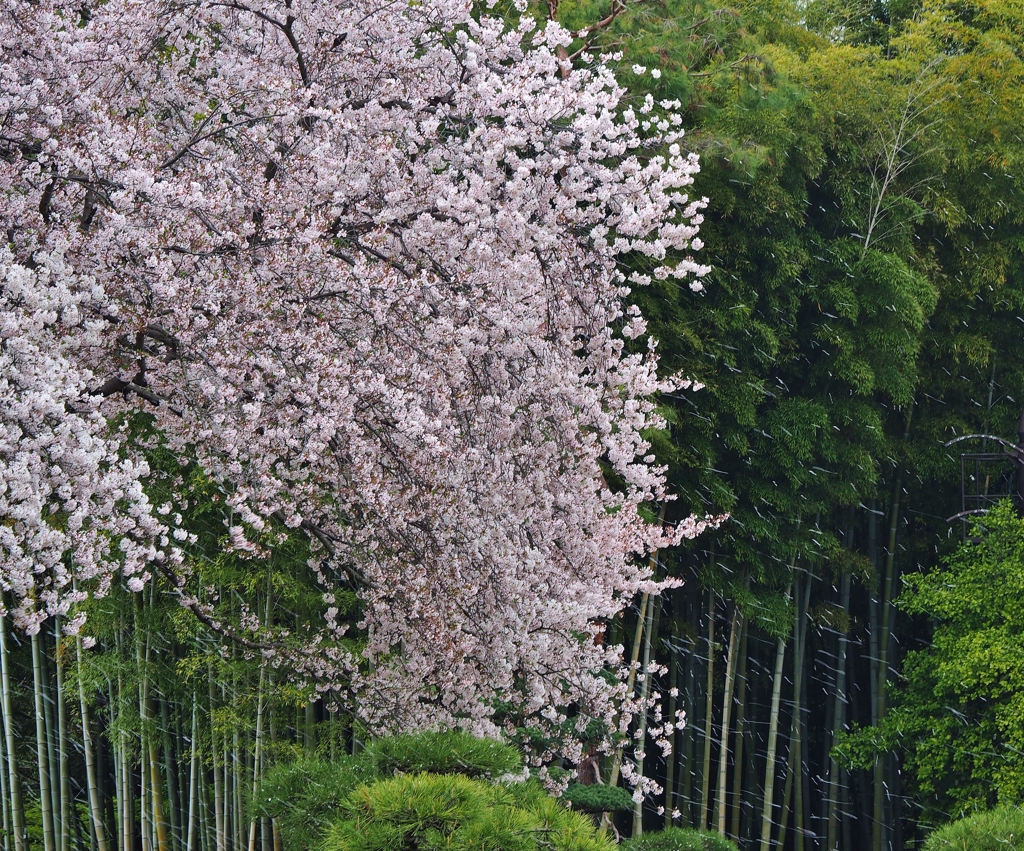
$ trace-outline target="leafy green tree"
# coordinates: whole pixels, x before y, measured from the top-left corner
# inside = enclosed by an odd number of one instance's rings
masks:
[[[928,616],[936,621],[932,647],[908,654],[903,671],[905,683],[899,692],[898,705],[888,723],[888,733],[906,753],[906,763],[931,818],[964,814],[1024,800],[1024,614],[1019,603],[1024,596],[1024,522],[1009,503],[1002,503],[974,525],[973,536],[939,568],[926,573],[907,575],[899,604],[908,613]]]

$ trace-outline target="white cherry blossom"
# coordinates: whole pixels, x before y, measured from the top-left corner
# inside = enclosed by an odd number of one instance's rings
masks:
[[[571,69],[558,57],[572,36],[556,24],[511,26],[460,1],[204,0],[6,1],[0,27],[0,207],[8,244],[1,255],[0,579],[26,628],[124,574],[135,589],[157,566],[187,578],[174,544],[187,538],[141,491],[148,471],[125,436],[109,430],[108,418],[130,407],[146,407],[177,450],[196,449],[205,468],[232,487],[230,547],[245,551],[248,534],[275,518],[315,540],[326,598],[324,636],[290,665],[323,683],[346,682],[368,722],[380,729],[456,724],[492,733],[499,700],[550,726],[573,713],[621,726],[636,706],[623,685],[621,650],[593,640],[639,590],[655,590],[645,555],[702,529],[693,518],[670,532],[642,519],[641,505],[668,498],[643,433],[660,423],[651,396],[678,383],[662,379],[639,312],[625,310],[624,254],[637,270],[630,281],[676,278],[698,290],[700,201],[686,196],[698,163],[681,151],[677,118],[649,99],[639,111],[664,128],[643,139],[639,117],[602,60]],[[341,630],[329,591],[347,582],[362,596],[365,660],[354,660],[331,642]]]

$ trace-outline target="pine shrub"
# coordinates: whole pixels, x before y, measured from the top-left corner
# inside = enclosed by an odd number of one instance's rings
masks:
[[[499,740],[478,738],[468,733],[447,731],[400,735],[376,740],[368,745],[366,752],[379,776],[385,777],[400,773],[412,773],[427,772],[439,774],[460,774],[471,778],[482,777],[497,779],[505,775],[519,773],[522,769],[521,755],[515,748]]]
[[[329,827],[321,851],[388,851],[411,847],[422,851],[611,851],[615,851],[614,841],[597,831],[585,816],[570,811],[533,782],[504,786],[455,774],[418,774],[402,774],[360,787],[350,794],[342,809],[342,818]]]
[[[1024,851],[1024,810],[1015,806],[1003,806],[975,814],[943,826],[928,836],[923,847],[923,851],[1014,851]]]
[[[622,851],[738,851],[736,844],[715,832],[675,827],[663,831],[646,833],[639,837],[624,841],[620,847]]]
[[[629,792],[620,787],[601,784],[594,784],[586,785],[578,783],[570,783],[561,798],[574,809],[586,813],[623,812],[632,810],[633,800]]]
[[[354,788],[373,779],[374,773],[372,763],[362,755],[330,761],[315,759],[303,759],[274,766],[268,770],[259,788],[253,808],[255,816],[276,818],[284,851],[304,851],[316,847],[329,822],[337,817],[342,805]]]

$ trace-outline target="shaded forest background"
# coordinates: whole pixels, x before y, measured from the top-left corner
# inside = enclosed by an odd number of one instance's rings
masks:
[[[715,828],[748,849],[912,849],[932,825],[1024,794],[1018,751],[995,724],[986,743],[959,734],[985,717],[993,687],[908,690],[903,661],[932,642],[935,608],[897,605],[906,576],[930,575],[960,546],[964,528],[946,519],[962,510],[960,449],[943,446],[957,436],[987,432],[1015,442],[1024,396],[1024,300],[1020,124],[1024,95],[1024,5],[1006,0],[863,3],[775,0],[725,6],[705,2],[552,3],[536,11],[577,30],[608,21],[571,48],[621,52],[621,80],[636,98],[676,99],[703,167],[696,191],[708,197],[701,261],[713,266],[703,295],[659,280],[635,295],[659,340],[664,365],[706,385],[697,397],[663,399],[672,428],[653,437],[680,499],[668,507],[669,522],[690,513],[730,513],[729,521],[678,552],[663,554],[658,573],[686,580],[665,598],[643,598],[625,621],[608,624],[608,640],[668,669],[656,685],[668,713],[684,710],[689,721],[667,758],[651,743],[636,767],[665,788],[638,808],[633,822],[650,830],[671,823]],[[208,601],[240,640],[231,642],[162,595],[159,580],[137,595],[122,591],[88,605],[93,650],[58,634],[59,622],[33,638],[1,633],[5,772],[0,773],[4,836],[26,827],[33,847],[106,851],[275,849],[274,826],[250,813],[265,768],[302,755],[330,758],[361,748],[365,736],[331,694],[260,664],[260,649],[244,642],[247,613],[271,613],[295,641],[321,597],[300,542],[279,547],[270,528],[260,558],[226,548],[224,493],[197,468],[184,501]],[[129,425],[151,445],[152,502],[164,503],[159,472],[179,463],[141,419]],[[972,486],[994,498],[1015,488],[1010,462],[995,461]],[[338,595],[340,613],[358,621],[356,598]],[[600,770],[610,781],[612,758]]]

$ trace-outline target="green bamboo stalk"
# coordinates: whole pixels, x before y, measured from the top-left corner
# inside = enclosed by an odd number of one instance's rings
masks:
[[[134,851],[134,810],[130,767],[127,744],[127,733],[123,727],[117,728],[115,763],[115,790],[118,800],[118,819],[120,835],[120,843],[118,851]],[[119,669],[117,680],[117,695],[111,693],[110,704],[110,725],[115,726],[119,703],[124,697],[123,680]],[[120,628],[116,635],[116,644],[119,658],[123,658],[123,642]],[[113,693],[113,687],[110,683],[110,688]]]
[[[881,724],[887,713],[887,695],[886,688],[888,673],[893,591],[895,583],[895,556],[902,488],[902,468],[897,467],[890,509],[888,543],[885,561],[885,575],[880,614],[878,677],[876,696],[876,724]],[[874,764],[873,817],[872,841],[875,848],[882,848],[885,819],[885,802],[884,793],[888,755],[879,753]],[[910,418],[908,414],[905,439],[909,438]]]
[[[303,727],[303,745],[304,755],[307,759],[315,757],[317,745],[316,736],[316,710],[314,698],[312,694],[306,701],[304,708]]]
[[[839,851],[839,831],[838,827],[839,799],[843,786],[841,782],[841,770],[836,760],[830,757],[829,766],[827,833],[827,851]],[[837,681],[835,698],[832,742],[845,728],[845,708],[847,665],[847,629],[844,628],[839,637]],[[849,612],[851,585],[851,577],[848,571],[842,576],[841,595],[841,606],[845,614]]]
[[[2,826],[3,834],[1,847],[5,851],[9,851],[13,837],[10,807],[11,802],[7,792],[8,774],[6,769],[7,757],[5,737],[0,736],[0,763],[3,767],[0,771],[0,796],[2,819]]]
[[[219,751],[219,738],[217,732],[215,720],[215,697],[212,664],[208,666],[208,681],[210,706],[211,742],[211,756],[214,787],[215,833],[215,845],[216,851],[226,851],[227,847],[226,842],[227,831],[226,818],[225,797],[221,773],[221,766],[218,761]]]
[[[54,619],[54,633],[55,643],[54,648],[57,721],[57,760],[59,783],[59,801],[60,823],[59,846],[61,851],[70,851],[73,804],[71,796],[70,775],[68,768],[68,721],[64,694],[65,686],[63,651],[60,640],[60,617]]]
[[[60,768],[57,757],[57,723],[54,711],[54,700],[52,692],[48,653],[46,647],[47,632],[41,628],[38,634],[41,676],[40,680],[46,733],[45,744],[45,756],[49,768],[50,810],[54,833],[54,846],[57,851],[62,851],[60,846],[61,836]]]
[[[648,724],[648,713],[646,709],[646,704],[649,697],[652,677],[650,670],[652,651],[652,640],[661,606],[656,604],[652,600],[648,607],[646,629],[643,653],[643,676],[640,701],[643,708],[640,715],[637,739],[639,750],[636,760],[637,777],[643,777],[644,773],[647,728]],[[642,818],[643,810],[643,800],[634,801],[632,833],[633,837],[641,837],[643,832]]]
[[[740,840],[740,831],[742,811],[744,772],[743,757],[744,753],[747,692],[747,671],[749,623],[744,619],[741,632],[738,667],[736,679],[736,697],[737,713],[735,723],[734,772],[732,798],[732,821],[729,836],[736,840]]]
[[[715,802],[716,828],[719,834],[725,836],[728,810],[726,798],[728,773],[731,711],[735,684],[739,638],[743,620],[743,615],[738,605],[734,605],[730,628],[729,644],[727,653],[725,687],[723,699],[723,710],[720,740],[718,782]]]
[[[676,750],[676,731],[674,725],[668,735],[669,752],[666,758],[666,775],[664,787],[664,829],[669,829],[673,825],[672,813],[675,808],[675,769],[678,758]],[[669,646],[669,687],[668,718],[674,723],[678,706],[678,688],[679,684],[678,655],[674,641]],[[678,614],[676,613],[674,620],[678,623]],[[673,633],[678,633],[678,629],[674,629]]]
[[[198,722],[198,695],[193,688],[192,703],[189,771],[187,826],[184,839],[185,851],[196,851],[198,835],[199,773]]]
[[[760,842],[760,851],[772,851],[771,837],[774,820],[774,792],[777,769],[777,750],[785,651],[787,640],[785,636],[780,636],[777,642],[773,681],[765,773]],[[785,592],[786,599],[790,598],[791,584]]]
[[[135,613],[134,632],[136,663],[139,680],[137,690],[137,695],[139,722],[139,775],[140,779],[139,794],[140,803],[141,851],[156,851],[153,844],[153,825],[151,819],[149,780],[150,776],[146,762],[148,751],[149,732],[148,728],[147,697],[148,675],[146,665],[146,651],[142,623],[143,592],[135,594]]]
[[[813,577],[808,573],[804,589],[804,598],[797,610],[798,619],[795,628],[794,667],[794,691],[790,761],[790,769],[793,773],[794,791],[794,843],[795,851],[804,851],[804,824],[805,801],[804,794],[803,715],[802,711],[806,654],[806,622]]]
[[[785,782],[776,848],[784,848],[788,826],[789,816],[791,809],[794,771],[793,766],[793,743],[791,737],[790,744],[790,751],[788,755],[787,762],[786,780]]]
[[[244,759],[239,724],[235,722],[232,734],[232,757],[231,761],[232,773],[232,797],[234,809],[233,816],[233,847],[238,851],[243,850],[243,823],[244,825],[242,794],[243,787]]]
[[[182,845],[181,828],[179,817],[181,810],[181,804],[178,792],[178,785],[175,780],[175,767],[177,763],[177,759],[171,733],[172,721],[170,711],[170,703],[164,694],[156,698],[159,702],[160,710],[163,757],[164,780],[167,790],[167,800],[166,813],[169,824],[168,845],[169,851],[179,851]]]
[[[252,779],[252,798],[255,802],[258,790],[260,777],[260,763],[262,755],[262,737],[265,693],[264,693],[266,666],[262,665],[260,669],[260,675],[257,693],[257,708]],[[257,819],[254,815],[250,821],[248,844],[248,851],[256,851],[256,837]]]
[[[640,656],[644,625],[651,598],[651,594],[643,593],[641,603],[631,655],[631,662],[627,680],[626,694],[632,696],[636,681],[636,672]],[[609,775],[608,785],[617,787],[621,768],[623,753],[623,746],[619,745],[616,749]],[[657,558],[656,553],[652,553],[649,560],[650,573],[654,575],[657,564]],[[607,814],[603,814],[602,819],[602,828],[608,829],[612,825]],[[664,524],[666,509],[664,503],[660,509],[659,524]]]
[[[39,633],[31,635],[34,703],[36,715],[36,745],[40,792],[40,801],[44,851],[56,851],[56,838],[54,830],[53,803],[48,748],[48,732],[46,725],[48,714],[45,709],[44,678],[41,643]]]
[[[2,706],[7,759],[6,763],[8,776],[14,851],[27,851],[28,846],[23,803],[16,758],[15,741],[11,700],[9,661],[6,638],[6,610],[1,610],[0,615],[0,700]]]
[[[86,782],[92,827],[96,842],[96,851],[107,851],[107,843],[94,755],[89,711],[83,679],[83,648],[81,638],[76,636],[75,642],[78,673],[79,704],[80,704],[84,756],[86,771]]]
[[[152,811],[152,826],[151,837],[154,844],[154,851],[169,851],[167,828],[162,798],[162,782],[160,776],[160,758],[155,735],[150,728],[155,724],[155,718],[152,711],[150,682],[152,639],[148,629],[143,629],[143,638],[145,649],[140,705],[141,725],[147,741],[140,758],[144,760],[141,770],[149,772],[149,801]],[[151,607],[153,589],[150,585],[151,593]]]
[[[715,611],[717,599],[717,594],[713,589],[709,589],[709,599],[708,614],[709,618],[708,635],[708,658],[704,744],[702,766],[700,821],[698,826],[702,829],[707,828],[710,811],[710,790],[713,705],[714,666],[715,650]]]
[[[644,624],[646,619],[650,598],[650,594],[644,593],[642,597],[635,635],[631,653],[631,660],[629,673],[627,677],[627,686],[626,693],[632,695],[635,686],[636,676],[636,670],[639,664]],[[610,786],[617,786],[621,769],[621,762],[624,748],[620,745],[615,752],[608,782]]]
[[[150,795],[155,843],[155,851],[169,851],[169,842],[163,804],[162,787],[160,775],[160,761],[158,748],[154,737],[149,735],[148,752],[148,767],[150,774]]]

